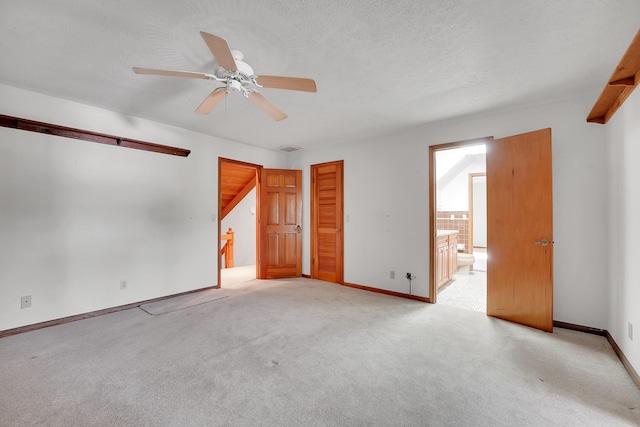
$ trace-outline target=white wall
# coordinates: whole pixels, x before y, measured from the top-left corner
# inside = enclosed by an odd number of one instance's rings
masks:
[[[413,286],[414,295],[429,296],[429,259],[428,146],[492,135],[498,138],[549,127],[553,129],[553,163],[555,266],[554,319],[599,328],[607,327],[608,297],[607,256],[608,235],[606,226],[607,202],[606,136],[603,127],[586,123],[585,119],[598,93],[571,100],[440,123],[397,134],[316,150],[304,150],[291,153],[287,163],[290,168],[302,169],[304,176],[304,223],[309,224],[309,165],[328,161],[344,160],[345,238],[345,281],[398,292],[408,292],[408,284],[403,273],[410,272],[416,276]],[[310,273],[309,226],[303,229],[303,273]],[[389,270],[396,270],[396,280],[389,278]]]
[[[256,265],[256,216],[255,212],[256,204],[256,192],[255,188],[245,196],[245,197],[223,220],[221,226],[221,231],[224,235],[230,226],[234,231],[234,267]]]
[[[469,173],[484,173],[486,170],[486,155],[482,154],[473,156],[473,160],[450,181],[448,181],[443,187],[438,186],[437,197],[437,209],[440,211],[465,211],[469,210]],[[436,168],[438,163],[438,159],[436,159]]]
[[[609,163],[610,174],[608,207],[610,211],[609,222],[609,231],[611,242],[609,254],[610,271],[606,283],[610,284],[609,317],[608,330],[638,373],[640,370],[640,271],[637,267],[640,260],[640,193],[638,189],[640,181],[640,170],[638,166],[640,159],[640,92],[635,90],[605,126],[608,133]],[[633,324],[633,341],[628,336],[628,323]]]
[[[117,147],[5,128],[0,128],[0,331],[16,327],[215,285],[217,277],[217,176],[218,156],[274,167],[284,167],[285,157],[282,153],[260,149],[72,102],[0,85],[0,110],[3,114],[190,149],[192,153],[186,158]],[[20,309],[20,296],[32,295],[32,308]],[[128,289],[120,290],[120,280],[128,280]]]

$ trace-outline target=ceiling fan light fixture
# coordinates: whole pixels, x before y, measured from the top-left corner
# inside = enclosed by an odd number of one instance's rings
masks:
[[[230,79],[228,80],[227,81],[227,92],[238,91],[242,91],[243,89],[242,85],[239,81],[231,79]]]

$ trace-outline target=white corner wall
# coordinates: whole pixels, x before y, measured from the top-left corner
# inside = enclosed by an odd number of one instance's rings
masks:
[[[285,165],[285,155],[93,107],[0,85],[0,110],[3,114],[190,149],[192,154],[186,158],[111,146],[0,127],[0,331],[22,326],[215,285],[217,280],[217,197],[218,156],[277,168]],[[32,295],[32,308],[20,309],[20,296]],[[128,289],[120,290],[120,280],[127,280]]]
[[[440,211],[466,211],[470,209],[469,204],[469,173],[482,173],[486,172],[486,155],[479,155],[473,162],[468,165],[462,170],[449,182],[443,187],[438,189],[437,208]]]
[[[635,91],[604,127],[607,131],[608,139],[610,180],[609,197],[607,206],[610,212],[609,221],[609,232],[611,241],[609,253],[610,267],[608,281],[610,285],[609,318],[608,330],[636,371],[640,371],[640,272],[636,268],[640,260],[640,193],[639,189],[640,171],[638,164],[640,160],[640,91]],[[633,324],[633,340],[629,336],[629,324]]]
[[[553,184],[555,253],[554,258],[554,320],[606,329],[608,308],[608,285],[607,174],[605,132],[602,126],[586,123],[586,117],[598,93],[570,100],[439,123],[405,132],[316,150],[304,150],[291,153],[287,163],[289,168],[303,169],[304,223],[309,225],[310,213],[309,191],[310,187],[309,165],[336,160],[344,160],[345,254],[345,282],[405,293],[409,291],[408,281],[403,277],[407,271],[416,276],[412,288],[414,294],[429,297],[429,236],[428,147],[432,145],[491,136],[498,138],[550,127],[553,135]],[[303,229],[303,273],[310,273],[309,226]],[[390,270],[396,271],[396,279],[390,279]]]

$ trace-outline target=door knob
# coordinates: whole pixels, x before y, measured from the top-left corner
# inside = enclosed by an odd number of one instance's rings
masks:
[[[541,239],[540,241],[534,242],[534,244],[543,246],[547,246],[549,243],[550,242],[546,239]]]
[[[336,228],[335,231],[337,232],[341,232],[341,228]]]
[[[295,229],[295,230],[297,233],[301,233],[302,228],[301,227],[300,225],[297,225]]]

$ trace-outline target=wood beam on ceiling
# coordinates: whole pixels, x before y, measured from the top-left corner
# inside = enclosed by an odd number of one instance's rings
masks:
[[[0,115],[0,127],[4,127],[46,134],[91,142],[117,146],[178,156],[186,157],[190,154],[190,150],[121,137],[68,127],[10,116]]]
[[[237,206],[256,185],[256,179],[254,178],[249,181],[245,186],[223,209],[221,213],[220,220],[222,220],[232,211],[235,206]]]
[[[592,109],[587,118],[587,122],[605,124],[613,115],[633,91],[640,80],[640,30],[638,32],[629,46]]]
[[[627,78],[626,78],[614,81],[610,81],[608,84],[612,86],[634,86],[635,84],[635,76]]]

